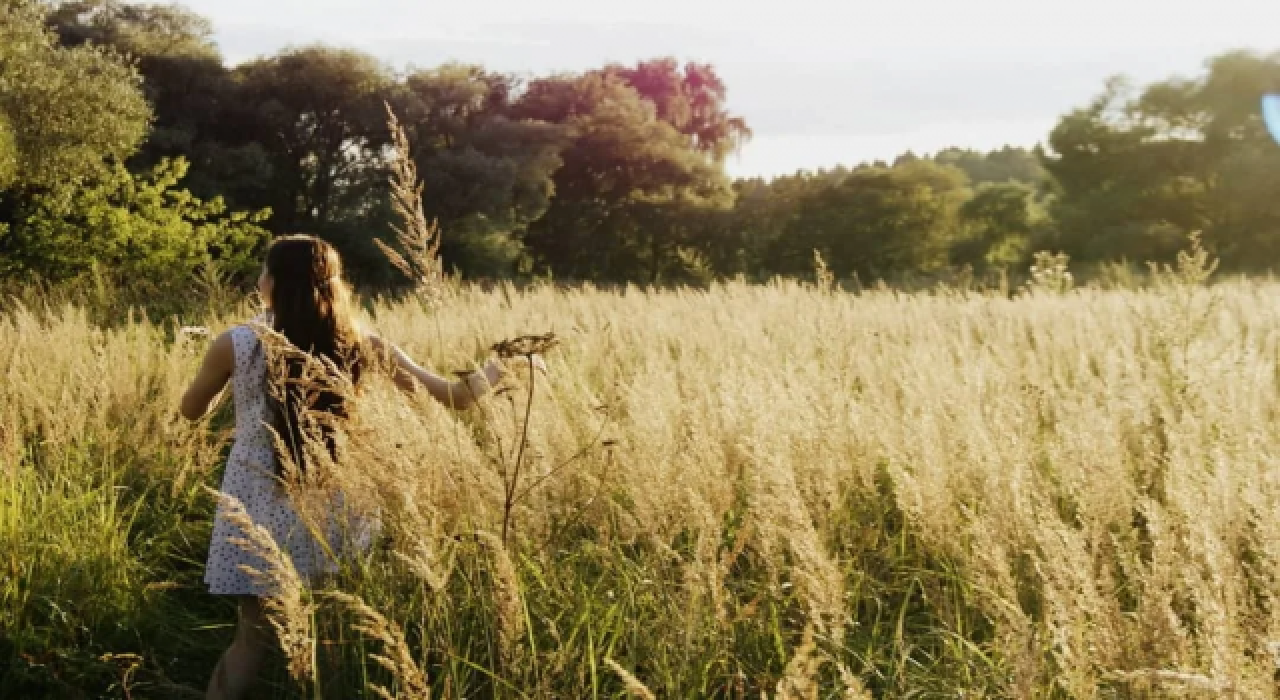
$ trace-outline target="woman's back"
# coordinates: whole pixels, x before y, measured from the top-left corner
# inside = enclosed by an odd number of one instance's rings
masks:
[[[262,344],[256,332],[250,324],[242,324],[231,329],[234,352],[234,362],[231,379],[235,416],[235,438],[232,452],[240,451],[246,458],[251,458],[255,464],[271,472],[275,470],[275,460],[271,434],[268,428],[270,417],[267,397],[266,360]]]
[[[304,581],[333,568],[334,562],[326,560],[325,549],[302,520],[279,478],[271,428],[272,418],[268,392],[266,352],[257,331],[251,323],[230,329],[234,360],[231,376],[236,428],[221,487],[222,492],[239,503],[255,525],[265,528],[291,559],[295,568]],[[272,564],[249,553],[235,542],[247,535],[226,517],[225,506],[220,506],[211,543],[205,579],[213,594],[268,595],[274,592],[242,570],[244,566],[267,572]],[[319,524],[331,541],[328,549],[336,551],[337,539],[335,523]]]

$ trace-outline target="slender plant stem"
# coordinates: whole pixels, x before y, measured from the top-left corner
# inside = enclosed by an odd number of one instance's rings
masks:
[[[515,503],[515,496],[522,463],[528,441],[528,436],[533,398],[535,393],[536,373],[532,355],[526,355],[529,367],[529,389],[527,394],[526,409],[519,448],[507,488],[502,531],[502,541],[505,547],[508,540],[511,518]]]

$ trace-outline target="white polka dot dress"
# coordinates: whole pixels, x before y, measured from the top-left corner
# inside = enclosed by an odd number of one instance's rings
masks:
[[[235,435],[221,487],[222,492],[238,500],[254,523],[269,532],[283,551],[288,552],[302,580],[313,580],[317,574],[335,570],[336,566],[300,519],[275,477],[275,458],[272,442],[267,396],[265,354],[255,331],[247,324],[231,329],[234,351],[234,366],[231,378],[235,413]],[[243,564],[263,572],[268,564],[229,540],[245,538],[243,530],[226,519],[223,506],[219,505],[214,524],[205,577],[210,593],[221,595],[269,595],[273,592],[240,569]],[[331,552],[341,551],[334,536],[338,529],[330,526]]]

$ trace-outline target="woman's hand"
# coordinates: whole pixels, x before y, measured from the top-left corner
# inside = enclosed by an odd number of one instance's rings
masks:
[[[523,355],[518,355],[503,361],[525,370],[530,368],[535,369],[544,374],[547,374],[547,367],[545,362],[541,355],[535,354],[529,356]]]
[[[391,361],[392,378],[400,389],[411,392],[422,386],[440,403],[455,409],[464,410],[474,405],[475,401],[486,395],[501,382],[503,376],[521,366],[547,373],[546,363],[540,355],[516,355],[505,360],[494,356],[479,371],[458,373],[458,381],[449,381],[419,366],[396,346],[383,340],[375,335],[368,335],[367,339],[375,353],[382,354]]]

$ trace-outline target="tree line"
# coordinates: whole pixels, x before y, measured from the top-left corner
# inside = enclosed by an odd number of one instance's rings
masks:
[[[811,275],[816,250],[837,277],[869,280],[1024,267],[1036,250],[1061,250],[1080,263],[1168,258],[1198,230],[1227,266],[1246,271],[1270,270],[1280,246],[1280,149],[1267,138],[1257,107],[1259,95],[1280,91],[1280,54],[1231,53],[1209,60],[1203,75],[1137,87],[1113,80],[1095,101],[1062,117],[1042,147],[981,153],[959,149],[770,179],[727,177],[724,162],[752,136],[746,121],[726,107],[727,88],[712,66],[665,59],[529,78],[458,64],[400,72],[359,51],[309,45],[230,67],[215,46],[211,22],[178,6],[125,4],[116,0],[0,0],[0,277],[62,280],[102,265],[163,288],[207,266],[245,274],[270,235],[303,231],[321,235],[341,248],[358,282],[379,288],[398,282],[373,240],[390,230],[388,106],[408,131],[414,161],[425,182],[424,208],[441,225],[445,265],[471,277],[540,277],[613,283],[680,284],[734,276]]]

